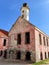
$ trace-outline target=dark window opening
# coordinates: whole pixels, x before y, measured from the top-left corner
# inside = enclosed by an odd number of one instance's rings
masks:
[[[27,51],[25,60],[29,61],[30,59],[31,61],[31,54],[32,53],[28,52]]]
[[[20,61],[21,57],[21,52],[19,51],[18,50],[16,59],[19,59]]]
[[[40,46],[42,44],[41,35],[40,33],[39,36]]]
[[[49,51],[48,53],[48,59],[49,57]]]
[[[6,39],[4,39],[3,47],[4,46],[6,46]]]
[[[24,9],[22,12],[24,13]]]
[[[1,49],[0,54],[1,57],[3,53],[3,52]]]
[[[47,58],[46,53],[45,51],[45,60]]]
[[[3,57],[6,59],[7,57],[7,50],[5,50],[4,53]]]
[[[47,47],[48,45],[48,38],[46,39],[47,43]]]
[[[45,41],[45,37],[43,37],[44,46],[45,44],[46,46]]]
[[[30,43],[30,32],[26,32],[25,35],[25,43],[28,44]]]
[[[18,34],[17,39],[17,44],[21,44],[21,34]]]
[[[43,56],[41,51],[40,56],[40,60],[43,60]]]
[[[22,18],[24,18],[24,15],[22,15]]]

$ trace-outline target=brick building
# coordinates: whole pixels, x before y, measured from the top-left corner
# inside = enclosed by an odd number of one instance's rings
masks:
[[[8,54],[8,58],[11,59],[19,60],[23,60],[26,61],[24,60],[28,61],[37,62],[41,60],[43,60],[47,58],[49,58],[49,36],[47,35],[34,25],[29,22],[29,12],[30,10],[27,4],[28,3],[24,3],[21,9],[21,15],[16,21],[10,30],[8,35],[9,37],[9,43]]]
[[[2,57],[6,58],[7,54],[8,42],[8,32],[4,30],[0,29],[0,58],[4,58]]]

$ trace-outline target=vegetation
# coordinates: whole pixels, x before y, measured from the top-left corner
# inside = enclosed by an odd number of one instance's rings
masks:
[[[49,64],[49,59],[45,59],[47,60],[43,60],[39,62],[34,63],[33,65],[38,65],[45,64]]]

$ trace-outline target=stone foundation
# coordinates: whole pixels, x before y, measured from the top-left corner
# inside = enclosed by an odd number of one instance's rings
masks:
[[[21,59],[19,60],[26,61],[25,57],[26,59],[26,52],[28,51],[24,51],[13,49],[9,49],[8,52],[7,58],[13,60],[18,60],[17,57],[17,52],[20,51],[21,53]],[[31,55],[30,54],[31,60],[28,61],[36,62],[35,61],[35,52],[31,52],[29,51]]]

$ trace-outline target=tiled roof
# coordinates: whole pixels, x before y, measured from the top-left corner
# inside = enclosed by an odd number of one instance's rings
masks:
[[[0,29],[1,32],[8,36],[8,31],[7,31]]]

